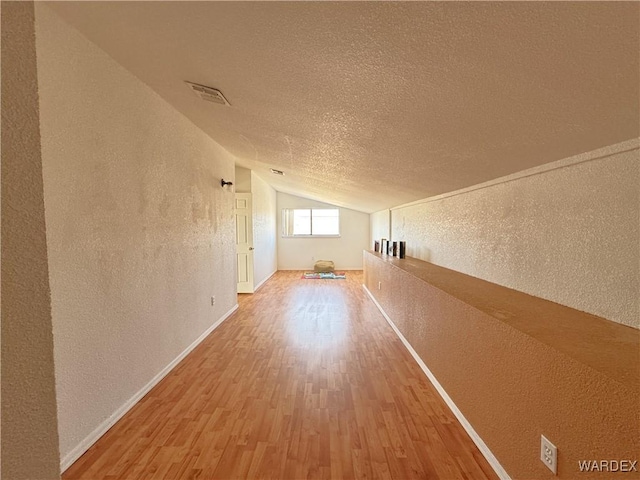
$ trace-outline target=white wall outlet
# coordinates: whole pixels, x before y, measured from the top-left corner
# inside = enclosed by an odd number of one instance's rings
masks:
[[[540,458],[543,463],[555,474],[557,474],[557,450],[556,446],[551,443],[548,439],[541,435],[541,447]]]
[[[379,280],[378,285],[378,290],[381,290],[381,283]]]
[[[211,306],[214,306],[215,304],[215,296],[211,296]]]

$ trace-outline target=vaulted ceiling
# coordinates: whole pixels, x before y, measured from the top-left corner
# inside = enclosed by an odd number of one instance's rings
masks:
[[[639,136],[640,40],[640,3],[628,2],[218,2],[52,2],[53,9],[229,151],[241,166],[253,169],[278,190],[370,212],[473,185],[511,173]],[[230,108],[199,100],[185,85],[184,80],[219,88],[231,104]],[[269,173],[270,167],[286,172],[282,178]]]

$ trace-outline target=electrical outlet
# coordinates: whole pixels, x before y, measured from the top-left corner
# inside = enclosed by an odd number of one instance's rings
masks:
[[[313,263],[315,260],[315,256],[312,256],[311,259]]]
[[[541,435],[541,447],[540,458],[543,463],[555,474],[557,474],[557,450],[556,446],[551,443],[548,439]]]
[[[381,283],[379,280],[378,285],[378,290],[381,290]]]
[[[211,296],[211,306],[214,306],[215,304],[215,296]]]

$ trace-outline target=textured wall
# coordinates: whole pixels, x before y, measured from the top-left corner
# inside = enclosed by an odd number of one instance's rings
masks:
[[[63,458],[206,330],[236,304],[233,193],[220,187],[220,178],[234,178],[234,166],[232,157],[161,98],[53,13],[46,4],[36,4],[36,23],[46,217],[49,254],[61,454]],[[214,307],[209,298],[216,295]]]
[[[251,171],[251,185],[253,216],[254,276],[254,286],[258,286],[274,273],[277,269],[277,243],[276,220],[276,191],[255,173]]]
[[[240,193],[251,193],[251,188],[252,184],[251,179],[251,170],[242,167],[236,166],[235,169],[235,177],[234,188],[235,192]]]
[[[391,222],[390,224],[391,217],[390,210],[383,210],[372,214],[371,213],[370,228],[371,233],[370,236],[370,248],[373,248],[374,242],[375,240],[379,241],[383,238],[390,239],[391,229]]]
[[[484,187],[392,210],[392,236],[394,240],[406,240],[408,255],[547,299],[618,322],[640,328],[639,296],[640,286],[639,264],[640,180],[640,165],[636,140],[580,156],[573,161],[550,164],[565,167],[544,171],[536,170]],[[377,217],[372,216],[372,223],[378,223]]]
[[[598,472],[591,474],[580,472],[578,462],[584,460],[636,459],[640,450],[638,401],[640,384],[638,357],[640,331],[493,284],[409,258],[400,260],[365,252],[365,285],[376,299],[502,466],[514,480],[573,479],[613,478],[617,476]],[[554,476],[539,459],[540,435],[544,435],[558,447],[558,477]],[[640,474],[626,474],[628,478],[639,479]]]
[[[340,225],[341,237],[295,238],[282,238],[282,208],[336,208],[336,206],[279,192],[277,192],[277,216],[278,270],[305,270],[312,269],[314,264],[313,257],[317,260],[333,260],[337,269],[362,269],[362,250],[368,248],[369,240],[369,215],[355,210],[340,208]]]
[[[2,93],[2,160],[1,289],[2,293],[1,338],[1,431],[2,435],[0,475],[9,480],[59,478],[59,464],[50,290],[48,273],[39,124],[37,77],[33,2],[2,2]]]

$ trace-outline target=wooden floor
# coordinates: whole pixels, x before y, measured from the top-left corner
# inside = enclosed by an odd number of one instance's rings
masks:
[[[300,272],[279,272],[254,295],[240,295],[240,309],[209,336],[65,473],[62,479],[127,479],[158,478],[240,479],[249,478],[294,479],[316,478],[471,479],[498,478],[364,291],[361,272],[347,272],[347,280],[302,280]]]

